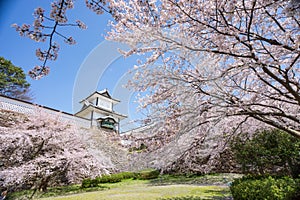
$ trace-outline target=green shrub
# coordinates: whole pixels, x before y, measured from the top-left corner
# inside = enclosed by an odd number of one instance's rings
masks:
[[[133,172],[123,172],[119,173],[123,180],[127,179],[131,179],[135,178],[135,173]]]
[[[145,170],[138,172],[135,173],[135,178],[141,180],[148,180],[158,178],[158,177],[160,173],[158,170],[150,169],[146,170]]]
[[[121,182],[123,178],[123,176],[119,174],[113,174],[111,175],[104,175],[100,177],[98,177],[96,178],[98,183],[114,183]]]
[[[270,176],[268,177],[248,177],[250,176],[235,180],[230,187],[231,193],[234,199],[235,200],[289,200],[298,199],[300,196],[300,179],[293,179],[289,177],[275,178]]]
[[[238,137],[234,139],[231,145],[235,157],[237,162],[241,165],[244,173],[261,174],[273,174],[290,175],[297,179],[300,173],[300,140],[283,131],[276,129],[271,130],[266,130],[258,133],[251,139],[247,138],[247,134]]]
[[[98,177],[94,179],[89,179],[91,178],[85,179],[83,180],[81,186],[83,188],[99,187],[99,184],[104,183],[114,183],[121,182],[123,178],[123,176],[118,174],[113,174],[111,175],[104,175],[100,177]]]
[[[85,179],[82,182],[81,188],[99,187],[99,184],[110,183],[115,183],[120,182],[123,180],[127,179],[136,178],[136,174],[132,172],[122,172],[120,173],[108,175],[102,175],[101,177],[97,177],[94,179],[89,179],[91,178]]]
[[[126,179],[134,179],[145,180],[157,178],[159,175],[159,171],[151,169],[147,170],[146,170],[138,172],[123,172],[115,174],[108,175],[104,175],[100,177],[93,179],[88,178],[83,180],[82,183],[81,187],[84,188],[99,187],[99,184],[110,183],[116,183]]]
[[[82,182],[81,187],[84,188],[98,187],[98,183],[99,184],[97,180],[96,179],[92,179],[88,178],[89,179],[84,179]]]

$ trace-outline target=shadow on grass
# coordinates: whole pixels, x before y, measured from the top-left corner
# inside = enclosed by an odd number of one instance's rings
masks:
[[[83,188],[79,185],[69,185],[71,186],[67,186],[57,187],[49,188],[47,192],[41,194],[41,197],[48,197],[55,196],[68,195],[80,193],[86,192],[99,191],[105,190],[110,188],[107,186],[100,185],[96,187],[87,188]]]
[[[81,193],[85,192],[100,191],[105,190],[110,188],[106,186],[101,186],[90,188],[81,188],[81,186],[79,185],[68,185],[70,186],[66,186],[54,187],[48,188],[47,192],[42,192],[38,191],[34,196],[36,198],[52,197],[64,195],[69,195]],[[7,196],[7,199],[11,200],[20,199],[29,199],[33,192],[33,190],[22,190],[24,191],[16,192],[12,193]]]
[[[194,178],[190,177],[180,176],[164,175],[155,179],[149,180],[149,185],[156,186],[166,185],[183,184],[194,184]]]
[[[203,191],[204,195],[205,193],[208,194],[210,196],[212,197],[209,199],[218,200],[228,200],[233,199],[230,192],[228,191],[230,190],[217,190],[210,189]]]
[[[220,175],[207,175],[199,176],[193,175],[195,176],[175,175],[164,175],[152,180],[150,180],[149,184],[155,186],[165,185],[182,184],[202,185],[204,186],[209,185],[217,185],[215,186],[221,185],[226,186],[229,182],[233,180],[233,177],[226,176]]]
[[[161,200],[231,200],[233,199],[228,188],[223,186],[227,186],[229,179],[231,182],[233,178],[229,177],[230,179],[227,177],[216,175],[193,176],[181,176],[167,175],[163,175],[156,179],[150,180],[149,185],[154,186],[174,185],[178,184],[189,185],[194,185],[199,186],[202,194],[203,194],[203,197],[197,196],[172,197],[158,199]],[[208,188],[211,186],[213,188]]]
[[[193,196],[186,196],[182,197],[177,197],[163,198],[157,199],[160,200],[232,200],[232,197],[219,197],[205,198]]]

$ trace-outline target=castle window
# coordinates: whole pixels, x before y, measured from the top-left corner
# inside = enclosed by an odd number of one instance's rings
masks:
[[[115,128],[116,122],[113,118],[108,117],[106,118],[100,118],[98,119],[100,127],[114,130],[116,127]]]

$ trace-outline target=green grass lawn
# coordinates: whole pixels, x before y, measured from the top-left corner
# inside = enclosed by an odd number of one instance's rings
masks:
[[[83,193],[57,197],[42,198],[41,200],[83,200],[81,199],[88,200],[151,200],[163,198],[180,197],[192,196],[196,197],[200,197],[204,199],[212,199],[218,197],[222,197],[230,195],[228,187],[219,185],[214,185],[206,186],[186,184],[164,184],[166,185],[153,184],[153,181],[139,180],[126,180],[119,183],[111,184],[103,184],[111,189],[106,189],[101,191],[87,192]]]
[[[219,200],[229,196],[230,194],[228,183],[233,181],[233,180],[242,176],[238,174],[214,174],[212,175],[196,176],[190,175],[192,176],[181,175],[177,176],[171,175],[162,175],[155,179],[147,180],[138,180],[126,179],[116,183],[107,183],[98,185],[98,187],[86,188],[82,188],[81,185],[73,185],[49,188],[46,193],[38,191],[35,195],[35,199],[46,200],[115,200],[197,200],[210,199]],[[28,197],[32,195],[33,191],[31,189],[10,194],[8,198],[13,200],[20,199],[28,199]]]

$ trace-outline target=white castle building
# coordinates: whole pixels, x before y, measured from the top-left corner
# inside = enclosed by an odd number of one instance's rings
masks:
[[[46,112],[54,115],[58,115],[61,120],[72,122],[81,127],[88,128],[101,128],[113,130],[120,133],[120,121],[128,116],[126,116],[118,113],[114,111],[114,105],[120,103],[120,101],[111,97],[111,96],[107,90],[97,91],[81,101],[82,106],[81,110],[74,114],[69,113],[60,111],[55,109],[25,101],[1,95],[0,96],[0,109],[26,114],[34,113],[37,107],[41,108]]]
[[[104,91],[96,91],[92,94],[86,98],[79,102],[83,105],[82,106],[81,110],[76,113],[75,112],[75,116],[90,120],[91,124],[91,127],[96,126],[100,128],[105,128],[115,130],[118,132],[120,131],[120,122],[121,120],[126,118],[127,116],[121,114],[114,111],[114,105],[118,104],[120,101],[111,97],[111,96],[107,90],[102,90]]]

